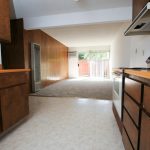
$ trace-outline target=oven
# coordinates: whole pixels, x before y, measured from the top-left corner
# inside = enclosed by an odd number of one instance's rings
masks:
[[[122,97],[122,87],[123,75],[122,71],[123,73],[122,69],[117,69],[119,70],[115,70],[113,73],[113,102],[118,114],[121,120],[121,111]]]

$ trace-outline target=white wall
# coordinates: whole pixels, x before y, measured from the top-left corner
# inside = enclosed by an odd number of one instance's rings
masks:
[[[150,56],[150,35],[146,35],[128,36],[124,36],[124,31],[126,30],[130,23],[125,23],[120,29],[113,41],[111,47],[111,62],[112,68],[123,67],[147,67],[147,64],[145,63],[146,59]]]
[[[130,57],[131,41],[131,37],[126,37],[124,36],[124,32],[127,28],[129,24],[130,23],[124,23],[118,31],[118,32],[114,38],[114,39],[111,46],[111,66],[112,68],[125,67],[129,67],[130,63]]]
[[[150,56],[150,35],[144,35],[140,36],[133,36],[131,40],[131,48],[130,63],[130,67],[147,67],[147,64],[145,63],[146,59]]]

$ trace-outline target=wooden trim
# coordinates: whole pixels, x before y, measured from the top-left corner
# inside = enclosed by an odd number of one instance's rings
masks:
[[[116,120],[121,134],[122,134],[122,130],[123,126],[120,118],[115,107],[114,102],[112,105],[112,109]]]
[[[20,72],[30,72],[32,70],[30,69],[10,69],[6,70],[0,70],[0,73],[7,73]]]
[[[150,79],[150,70],[135,70],[129,69],[125,69],[125,73],[129,74],[130,75],[134,75],[138,77],[142,77],[148,79]]]

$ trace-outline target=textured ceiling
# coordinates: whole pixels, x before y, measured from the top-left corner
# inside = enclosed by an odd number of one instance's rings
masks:
[[[44,16],[48,15],[64,13],[79,12],[94,10],[104,9],[113,8],[123,7],[127,7],[132,5],[132,0],[81,0],[78,2],[73,1],[75,0],[13,0],[16,14],[17,18],[32,17],[40,16]]]
[[[72,26],[55,28],[43,29],[44,33],[45,32],[56,39],[64,44],[69,47],[75,47],[94,46],[101,46],[110,45],[112,42],[118,31],[121,27],[124,24],[122,23],[109,23],[105,24],[89,25],[76,26]]]

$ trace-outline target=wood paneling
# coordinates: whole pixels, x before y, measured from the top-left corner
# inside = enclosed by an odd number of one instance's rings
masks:
[[[150,0],[133,0],[133,19],[137,16],[144,7],[149,1]]]
[[[21,69],[25,68],[24,51],[23,47],[24,45],[23,39],[24,41],[23,34],[23,20],[21,19],[17,19],[19,20],[11,20],[11,43],[7,44],[2,43],[2,62],[4,69]]]
[[[10,30],[10,10],[9,5],[10,7],[9,0],[0,0],[0,41],[3,42],[9,42],[11,41]]]
[[[22,19],[18,19],[16,20],[12,20],[11,23],[12,42],[9,44],[2,43],[2,60],[3,68],[6,69],[14,69],[31,68],[31,42],[35,43],[40,44],[41,48],[41,72],[42,82],[43,86],[45,86],[55,82],[63,79],[68,78],[68,48],[64,45],[59,42],[42,31],[40,30],[32,30],[28,31],[23,29],[23,21]],[[30,80],[29,82],[31,83],[31,75],[29,74],[28,76]]]
[[[25,29],[24,34],[24,41],[25,57],[26,67],[29,68],[31,67],[31,62],[30,57],[31,59],[30,50],[31,50],[30,47],[31,42],[39,44],[41,47],[41,71],[42,85],[45,86],[49,84],[63,79],[68,78],[68,48],[59,42],[42,31],[40,30],[36,30],[26,31]]]

